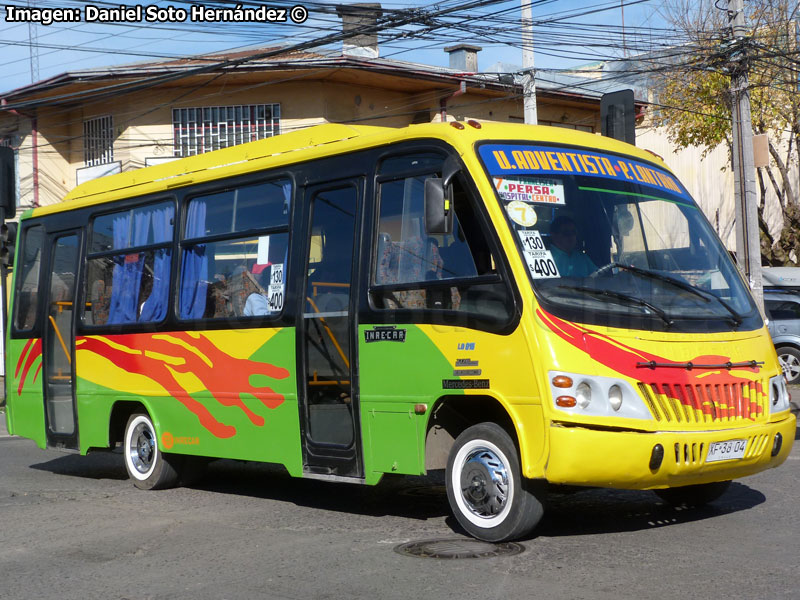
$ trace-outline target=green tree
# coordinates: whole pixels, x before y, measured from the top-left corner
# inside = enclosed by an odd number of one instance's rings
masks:
[[[800,207],[791,175],[800,173],[800,94],[798,88],[798,4],[784,0],[753,0],[746,3],[750,32],[743,45],[734,46],[731,41],[727,13],[710,0],[674,0],[665,4],[664,17],[687,41],[684,52],[671,54],[677,58],[665,61],[653,76],[659,106],[654,123],[666,128],[671,141],[680,147],[697,146],[709,151],[723,143],[732,151],[731,126],[731,62],[738,58],[745,60],[749,71],[751,107],[754,134],[767,134],[770,165],[756,170],[760,191],[759,213],[762,261],[773,266],[797,264],[800,259]],[[764,218],[765,201],[770,188],[776,194],[782,211],[783,227],[778,237],[771,236]]]

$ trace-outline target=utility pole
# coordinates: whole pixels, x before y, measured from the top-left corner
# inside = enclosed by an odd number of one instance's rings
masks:
[[[624,0],[620,0],[621,12],[622,37],[622,42],[624,58],[628,58],[628,52],[626,42],[625,32],[624,9]]]
[[[763,286],[761,268],[760,242],[754,160],[748,74],[748,59],[746,49],[746,27],[743,0],[728,0],[728,15],[732,31],[734,51],[731,57],[732,74],[731,79],[732,108],[733,160],[735,189],[737,261],[749,284],[754,298],[763,315]]]
[[[531,0],[521,0],[522,49],[523,73],[524,117],[524,124],[538,124],[535,80],[534,57],[533,34],[533,26]]]
[[[37,24],[33,21],[28,22],[29,43],[30,63],[31,83],[36,83],[39,79],[39,58],[38,33]],[[34,8],[34,0],[28,0],[27,4],[30,8]]]

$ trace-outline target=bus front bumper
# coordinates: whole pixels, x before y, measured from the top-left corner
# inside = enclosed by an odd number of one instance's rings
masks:
[[[630,489],[652,489],[705,483],[733,479],[756,473],[781,464],[790,453],[796,434],[796,417],[787,411],[787,415],[781,420],[741,428],[692,432],[644,432],[612,431],[587,427],[554,423],[550,429],[550,451],[545,476],[549,483]],[[747,443],[743,458],[707,462],[710,443],[745,439]]]

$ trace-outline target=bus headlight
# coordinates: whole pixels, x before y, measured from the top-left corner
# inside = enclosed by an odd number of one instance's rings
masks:
[[[617,384],[610,386],[608,393],[608,397],[609,403],[611,407],[614,411],[619,411],[622,405],[623,400],[623,396],[621,388]]]
[[[556,409],[567,414],[601,417],[616,417],[640,419],[652,419],[651,413],[638,393],[629,383],[615,378],[595,376],[555,371],[550,371],[549,376],[552,402]]]
[[[591,388],[586,381],[580,383],[577,387],[575,391],[575,396],[577,401],[577,405],[584,409],[588,407],[591,401]]]
[[[790,397],[784,376],[781,374],[771,378],[769,382],[769,399],[770,413],[777,413],[790,409]]]

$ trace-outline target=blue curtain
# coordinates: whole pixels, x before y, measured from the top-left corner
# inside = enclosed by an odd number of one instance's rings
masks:
[[[114,265],[112,276],[112,286],[108,320],[108,324],[115,324],[135,322],[136,318],[136,300],[138,296],[138,287],[135,293],[136,297],[132,298],[129,288],[130,273],[127,268],[130,263],[127,255],[118,255],[113,257]],[[114,217],[112,222],[113,236],[113,250],[123,249],[130,246],[130,235],[131,213],[126,212]]]
[[[182,259],[181,272],[180,301],[180,316],[184,319],[198,319],[203,317],[206,305],[208,281],[208,261],[205,244],[198,244],[184,250]],[[186,227],[186,238],[204,236],[207,206],[205,201],[197,199],[189,205]]]
[[[171,249],[167,248],[162,248],[155,251],[153,270],[153,284],[151,294],[144,303],[138,320],[142,322],[154,322],[161,321],[166,315],[168,301]],[[163,208],[152,211],[152,220],[154,236],[153,243],[164,243],[172,240],[173,228],[174,206],[168,205]]]
[[[292,181],[287,181],[281,184],[282,190],[284,197],[284,214],[287,215],[287,221],[290,207],[292,188]]]
[[[112,279],[112,296],[108,322],[120,324],[137,322],[138,300],[141,287],[141,281],[144,262],[144,253],[137,253],[114,257],[116,262]],[[133,216],[133,238],[120,247],[127,247],[143,245],[147,243],[147,236],[151,216],[150,212],[134,211]],[[114,227],[115,249],[117,249],[117,223],[124,221],[129,227],[130,221],[130,213],[113,220]],[[120,276],[116,277],[119,270]]]

